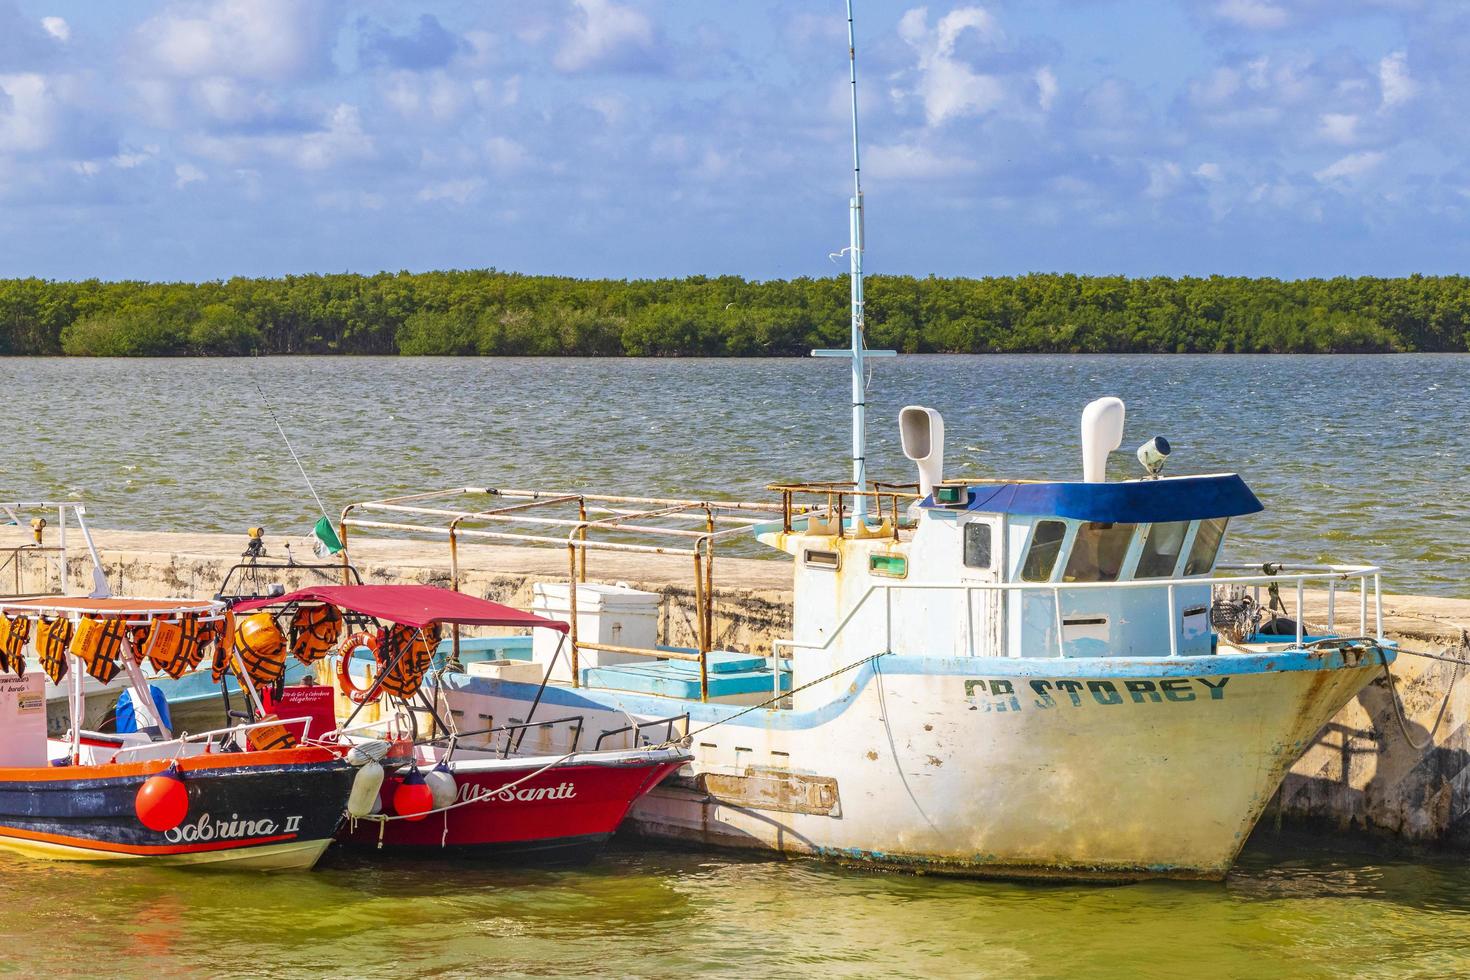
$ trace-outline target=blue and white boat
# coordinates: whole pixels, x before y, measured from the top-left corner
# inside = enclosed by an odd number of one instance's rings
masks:
[[[1010,876],[1219,878],[1227,872],[1284,774],[1328,720],[1396,656],[1383,637],[1376,566],[1220,566],[1228,523],[1263,509],[1239,475],[1218,475],[1048,482],[941,480],[941,421],[932,409],[910,408],[903,415],[905,449],[921,463],[922,495],[830,485],[783,487],[781,504],[650,501],[586,494],[466,488],[352,506],[343,520],[344,533],[384,530],[450,537],[460,550],[475,540],[556,542],[570,551],[569,582],[537,586],[537,612],[574,624],[568,645],[462,639],[459,662],[443,673],[435,708],[442,719],[475,719],[475,727],[513,726],[525,750],[548,753],[689,738],[695,759],[681,777],[648,794],[630,817],[638,830],[655,836],[940,871]],[[792,635],[766,654],[714,650],[714,543],[752,535],[793,557]],[[694,609],[659,594],[596,582],[588,557],[606,552],[695,555]],[[690,615],[697,638],[694,648],[659,643],[660,608],[666,623]],[[1321,584],[1327,602],[1310,627],[1300,613],[1307,583]],[[1294,618],[1261,621],[1282,586],[1297,598]],[[1093,424],[1083,439],[1093,460],[1106,457],[1109,434]],[[1106,399],[1099,414],[1120,434],[1122,404]]]
[[[1220,878],[1227,872],[1288,768],[1327,721],[1395,657],[1383,636],[1376,566],[1221,566],[1219,558],[1229,522],[1263,509],[1239,475],[1164,476],[1165,440],[1144,443],[1139,478],[1109,482],[1105,464],[1124,436],[1125,406],[1113,397],[1086,406],[1081,423],[1082,480],[945,480],[940,413],[913,405],[899,419],[904,451],[920,471],[912,489],[869,483],[865,447],[865,358],[881,353],[864,348],[862,193],[858,179],[854,66],[854,185],[850,224],[851,348],[815,354],[850,358],[853,431],[851,482],[774,487],[779,503],[643,498],[583,492],[464,488],[356,504],[344,510],[339,537],[350,544],[366,531],[448,539],[454,587],[459,588],[458,549],[476,541],[558,547],[568,556],[566,581],[537,586],[537,612],[572,624],[568,642],[472,656],[486,641],[460,638],[435,690],[435,722],[500,733],[460,742],[460,751],[552,753],[687,738],[695,758],[685,771],[638,802],[630,821],[651,836],[938,871],[1007,876]],[[792,634],[765,650],[719,651],[713,567],[734,540],[753,537],[793,559]],[[628,558],[648,561],[647,581],[664,579],[671,555],[694,571],[686,600],[605,582],[625,577]],[[1309,630],[1302,611],[1308,582],[1326,589],[1326,606]],[[1284,585],[1297,599],[1292,621],[1262,616]],[[625,563],[600,584],[593,556],[612,553]],[[667,631],[683,622],[694,644],[678,647]]]

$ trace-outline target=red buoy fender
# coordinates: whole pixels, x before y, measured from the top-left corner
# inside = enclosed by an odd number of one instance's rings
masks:
[[[433,792],[420,771],[414,766],[396,788],[393,795],[393,808],[395,813],[411,821],[422,820],[434,807]]]
[[[165,832],[179,826],[188,814],[188,791],[177,765],[173,764],[163,771],[148,778],[139,789],[135,798],[135,812],[140,822],[150,829],[159,832]]]

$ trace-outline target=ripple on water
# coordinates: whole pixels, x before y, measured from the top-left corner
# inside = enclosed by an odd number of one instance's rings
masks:
[[[99,526],[236,532],[260,522],[277,533],[305,531],[316,508],[261,407],[253,381],[266,388],[330,510],[355,499],[440,485],[601,486],[615,491],[750,496],[776,478],[834,479],[846,473],[848,376],[840,363],[808,360],[429,359],[291,358],[131,360],[8,359],[6,396],[26,410],[28,438],[9,445],[0,498],[83,494]],[[869,397],[871,475],[888,481],[912,478],[898,448],[894,420],[901,405],[922,402],[945,412],[951,471],[975,476],[1074,477],[1078,468],[1077,417],[1085,402],[1102,394],[1121,394],[1130,405],[1126,448],[1165,433],[1176,449],[1170,472],[1241,471],[1267,504],[1267,512],[1235,521],[1227,558],[1309,560],[1320,554],[1384,564],[1393,589],[1465,596],[1463,536],[1455,531],[1470,493],[1470,430],[1462,422],[1470,396],[1470,357],[1459,355],[1234,357],[1229,356],[906,356],[876,366]],[[1129,452],[1112,459],[1115,476],[1137,471]],[[1323,398],[1323,392],[1365,391],[1373,398]]]

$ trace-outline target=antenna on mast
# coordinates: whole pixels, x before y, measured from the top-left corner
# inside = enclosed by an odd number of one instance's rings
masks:
[[[862,258],[864,243],[863,214],[863,197],[860,180],[855,39],[852,0],[847,0],[852,123],[853,184],[854,190],[850,203],[850,244],[846,250],[850,257],[851,307],[850,347],[846,349],[821,349],[812,351],[813,357],[848,357],[851,361],[852,421],[852,481],[855,489],[861,491],[866,485],[864,356],[881,357],[896,356],[895,350],[866,350],[864,346],[864,300]]]

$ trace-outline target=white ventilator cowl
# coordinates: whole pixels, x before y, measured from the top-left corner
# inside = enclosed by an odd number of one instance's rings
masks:
[[[940,413],[933,409],[921,406],[907,406],[898,414],[902,449],[907,458],[916,463],[919,473],[920,495],[927,496],[932,492],[934,485],[942,480],[944,449],[944,424]]]
[[[1125,421],[1125,404],[1120,398],[1110,396],[1094,400],[1084,408],[1081,419],[1081,437],[1083,460],[1083,482],[1094,483],[1106,482],[1107,456],[1121,446]]]

